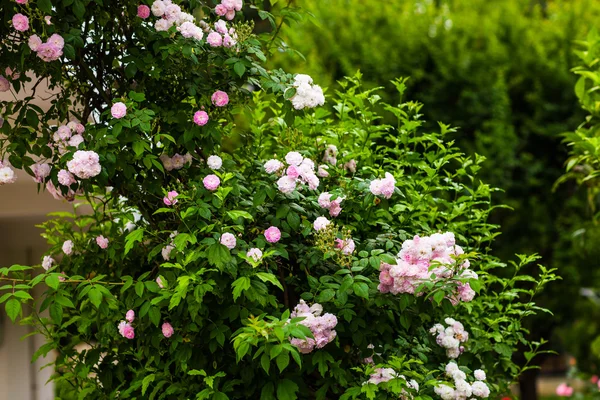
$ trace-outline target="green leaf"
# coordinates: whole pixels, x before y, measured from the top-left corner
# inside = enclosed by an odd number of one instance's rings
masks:
[[[147,376],[143,379],[142,386],[142,395],[144,395],[150,384],[151,383],[153,382],[155,378],[155,374],[152,374]]]
[[[234,64],[234,70],[237,75],[241,77],[243,76],[246,70],[246,68],[244,64],[241,62],[239,61]]]
[[[160,322],[161,313],[158,307],[152,306],[148,312],[149,317],[151,321],[157,328]]]
[[[276,286],[282,290],[284,290],[284,288],[275,275],[271,274],[271,273],[260,272],[256,274],[257,277],[264,282],[269,282]]]
[[[126,237],[125,242],[125,246],[124,255],[127,255],[129,252],[133,247],[136,241],[137,242],[141,242],[143,238],[144,234],[144,229],[139,228],[129,233]]]
[[[49,14],[48,15],[52,13],[52,4],[50,0],[37,0],[36,3],[36,7],[45,14]]]
[[[235,281],[232,283],[233,293],[233,297],[234,301],[238,298],[239,298],[242,292],[250,288],[251,286],[251,282],[250,278],[244,276],[239,278]]]
[[[55,290],[57,290],[59,286],[60,282],[58,276],[53,274],[46,277],[45,282],[49,287]]]
[[[50,316],[55,323],[56,325],[60,325],[62,321],[63,315],[63,309],[61,305],[57,303],[52,303],[49,309]]]
[[[232,258],[228,248],[220,243],[215,243],[208,248],[208,260],[211,264],[216,266],[220,268],[221,267]]]
[[[368,290],[369,289],[367,284],[363,282],[354,282],[352,286],[354,293],[358,296],[363,298],[368,299],[369,295]]]
[[[287,351],[280,353],[276,360],[276,362],[280,372],[284,372],[283,371],[289,364],[289,355]]]
[[[438,290],[433,296],[434,301],[439,305],[444,298],[445,296],[445,292],[442,290]]]
[[[81,0],[75,0],[73,4],[73,12],[77,18],[81,20],[83,17],[85,13],[85,7],[82,2]]]
[[[88,296],[90,300],[96,307],[97,308],[99,308],[102,301],[103,296],[101,291],[97,288],[96,287],[92,287],[88,292]]]
[[[288,223],[292,229],[297,230],[300,226],[300,218],[298,214],[294,212],[289,212],[286,219]]]
[[[335,291],[332,289],[326,289],[320,293],[317,297],[316,300],[318,303],[322,303],[330,301],[335,295]]]
[[[277,389],[277,400],[293,400],[297,399],[296,392],[298,392],[299,388],[297,384],[289,379],[284,379],[278,382]]]
[[[232,211],[227,211],[227,215],[234,221],[241,217],[247,219],[252,220],[253,218],[251,214],[245,211],[234,210]]]
[[[275,395],[274,386],[272,382],[268,382],[268,383],[264,385],[261,391],[260,400],[276,400]]]
[[[21,311],[21,304],[19,300],[13,298],[9,300],[8,300],[5,305],[5,310],[7,314],[13,323],[15,322],[16,318],[20,315]]]
[[[144,290],[145,287],[142,281],[138,281],[135,286],[135,291],[138,296],[138,297],[142,297]]]
[[[270,364],[270,360],[269,356],[265,353],[263,353],[260,360],[261,366],[266,373],[269,374]]]

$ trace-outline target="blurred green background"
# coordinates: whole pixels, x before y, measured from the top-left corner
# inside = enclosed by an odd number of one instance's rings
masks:
[[[588,297],[581,295],[582,288],[600,287],[600,229],[593,224],[586,191],[572,182],[563,183],[553,190],[554,183],[563,173],[568,151],[561,134],[575,129],[586,118],[573,91],[577,77],[569,70],[580,62],[574,54],[578,40],[585,38],[589,30],[600,25],[600,1],[588,0],[555,1],[531,0],[291,0],[291,4],[309,13],[301,23],[283,27],[282,34],[286,44],[304,55],[305,59],[282,50],[271,65],[293,72],[310,74],[318,84],[334,92],[337,80],[361,70],[367,87],[386,86],[386,101],[397,102],[390,81],[397,77],[410,77],[407,97],[424,103],[425,118],[433,125],[440,121],[461,127],[454,137],[466,152],[476,152],[488,158],[481,178],[505,191],[495,196],[496,204],[508,204],[513,210],[498,209],[492,220],[501,226],[501,233],[492,252],[506,261],[516,253],[540,253],[544,265],[558,268],[563,280],[549,287],[540,302],[554,311],[554,316],[544,316],[531,323],[531,337],[552,339],[548,347],[576,358],[579,369],[585,373],[598,373],[600,365],[600,307]],[[538,371],[532,371],[520,381],[522,399],[537,399],[535,387]],[[539,359],[549,365],[551,359]]]

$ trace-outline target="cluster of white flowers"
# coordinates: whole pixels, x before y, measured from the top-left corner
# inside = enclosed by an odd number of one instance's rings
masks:
[[[312,84],[313,80],[310,76],[303,74],[297,74],[292,85],[296,92],[290,99],[294,108],[298,110],[306,108],[313,108],[324,104],[325,100],[323,92],[320,86]]]
[[[482,381],[486,379],[486,375],[484,371],[479,369],[474,371],[475,382],[470,384],[467,380],[467,376],[465,372],[459,369],[458,365],[454,362],[450,362],[446,365],[445,370],[446,376],[450,378],[454,381],[454,388],[446,384],[442,383],[434,387],[434,392],[444,400],[465,400],[473,396],[483,398],[487,398],[490,393],[489,387]]]
[[[204,34],[203,30],[194,23],[195,19],[191,14],[182,11],[180,6],[174,3],[170,0],[157,0],[152,3],[151,10],[154,16],[161,17],[155,24],[155,29],[158,31],[168,31],[174,24],[183,37],[188,38],[192,38],[198,40],[202,40]]]
[[[464,351],[464,347],[459,345],[468,340],[469,335],[467,331],[465,331],[464,326],[459,322],[451,318],[446,318],[445,323],[449,326],[445,327],[440,324],[435,324],[430,330],[430,334],[437,335],[436,339],[436,343],[440,346],[446,349],[446,353],[449,358],[456,359]]]
[[[278,160],[274,159],[267,161],[264,165],[265,171],[271,174],[276,173],[282,175],[277,182],[278,189],[283,193],[292,193],[296,188],[298,184],[307,184],[311,190],[316,190],[320,182],[315,172],[315,164],[312,160],[305,158],[298,152],[292,151],[285,156],[285,160],[288,165],[287,169],[284,163]]]

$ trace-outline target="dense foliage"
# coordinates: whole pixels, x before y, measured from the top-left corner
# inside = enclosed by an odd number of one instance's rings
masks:
[[[145,6],[129,1],[38,0],[34,3],[3,1],[0,56],[5,74],[2,87],[20,94],[35,80],[47,79],[59,92],[48,111],[31,104],[36,94],[2,104],[2,190],[10,190],[12,167],[23,168],[58,199],[84,198],[91,213],[57,213],[43,225],[51,249],[39,267],[15,265],[0,269],[6,292],[0,299],[10,318],[33,326],[48,339],[35,356],[57,350],[55,381],[71,384],[78,398],[294,399],[299,398],[482,398],[507,393],[509,384],[526,369],[542,343],[527,341],[523,319],[543,310],[532,300],[556,275],[537,264],[535,278],[523,273],[523,267],[535,264],[536,256],[518,256],[516,262],[504,263],[489,254],[498,227],[488,222],[494,188],[477,178],[484,157],[463,155],[449,137],[456,130],[441,123],[434,129],[424,129],[420,102],[382,101],[378,89],[363,89],[360,74],[341,82],[341,89],[326,99],[309,77],[263,68],[282,23],[297,16],[291,8],[257,14],[272,23],[272,33],[256,36],[251,23],[242,22],[241,1],[223,0],[219,5],[187,1],[179,6],[160,0]],[[33,299],[28,291],[42,283],[48,286],[42,299]],[[512,353],[524,346],[527,363],[516,365]],[[397,98],[403,98],[406,88],[404,80],[393,80]]]
[[[599,117],[597,85],[600,80],[600,70],[598,64],[600,53],[600,37],[596,30],[592,30],[584,41],[579,41],[576,53],[582,63],[572,70],[579,78],[575,87],[575,92],[583,109],[588,113],[584,121],[575,131],[566,133],[564,142],[570,147],[570,157],[566,164],[566,173],[557,184],[574,180],[583,188],[587,196],[587,215],[579,222],[577,234],[585,238],[596,237],[600,234],[598,223],[598,212],[600,181],[600,152]],[[565,337],[571,351],[576,355],[579,368],[584,372],[597,373],[600,368],[600,326],[596,323],[600,304],[597,292],[600,281],[598,273],[594,269],[586,275],[586,283],[582,289],[584,297],[578,301],[577,320],[572,329],[560,332]],[[595,261],[600,259],[598,247],[594,241],[586,240],[580,250],[591,255]]]
[[[398,76],[409,76],[406,95],[422,102],[431,127],[437,121],[450,121],[461,128],[451,136],[469,154],[476,152],[486,157],[480,176],[487,182],[504,190],[495,194],[495,200],[512,207],[493,213],[491,221],[502,226],[502,233],[494,247],[494,255],[504,258],[515,252],[539,252],[545,264],[558,268],[564,280],[562,284],[550,288],[540,301],[554,311],[555,318],[537,319],[531,326],[534,337],[550,336],[556,327],[561,327],[561,340],[554,341],[553,348],[560,351],[573,346],[577,332],[567,333],[582,313],[581,303],[565,302],[564,298],[589,301],[580,297],[579,288],[598,281],[596,269],[600,236],[597,228],[578,229],[590,219],[586,193],[570,181],[554,186],[563,173],[567,150],[561,142],[563,132],[574,130],[584,117],[573,89],[577,78],[569,71],[578,63],[576,40],[583,39],[590,28],[597,25],[600,9],[598,2],[586,0],[565,1],[561,0],[459,1],[430,1],[410,0],[383,2],[367,0],[353,3],[351,7],[341,0],[299,0],[293,3],[308,9],[312,16],[306,23],[284,31],[285,43],[306,55],[306,60],[276,57],[277,64],[304,71],[324,82],[334,82],[358,68],[362,71],[367,88]],[[390,85],[382,95],[384,99],[394,98],[394,88]]]

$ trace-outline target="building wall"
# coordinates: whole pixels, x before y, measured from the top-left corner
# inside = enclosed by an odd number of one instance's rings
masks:
[[[32,265],[39,264],[43,255],[47,248],[45,240],[40,236],[41,229],[34,227],[47,219],[47,213],[61,210],[70,211],[73,207],[66,202],[56,201],[46,192],[38,193],[37,184],[25,173],[18,171],[18,180],[16,184],[0,186],[0,267],[16,264]],[[31,365],[32,354],[44,343],[44,337],[38,334],[21,340],[23,336],[31,332],[31,327],[13,324],[7,316],[2,305],[0,312],[0,400],[50,400],[54,398],[53,383],[46,383],[53,372],[52,367],[41,368],[52,361],[54,354],[39,359]],[[33,294],[34,298],[39,298],[45,289],[41,284]]]

